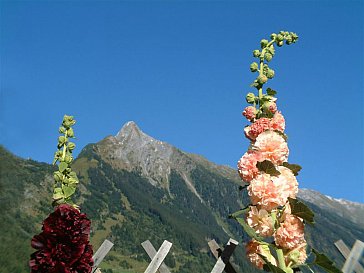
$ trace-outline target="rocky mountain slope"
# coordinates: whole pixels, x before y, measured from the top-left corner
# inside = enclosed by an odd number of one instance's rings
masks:
[[[166,239],[173,242],[172,252],[167,256],[167,263],[173,272],[185,273],[190,272],[210,272],[215,261],[208,252],[207,241],[213,238],[223,244],[231,237],[237,240],[243,245],[247,238],[236,223],[228,219],[228,214],[237,210],[248,203],[246,196],[238,191],[240,180],[236,171],[225,166],[217,165],[200,156],[184,152],[167,143],[155,139],[142,132],[135,123],[129,122],[114,136],[109,136],[97,143],[87,145],[82,151],[73,165],[81,181],[80,190],[77,197],[82,208],[92,220],[92,243],[96,249],[106,237],[115,243],[113,250],[102,265],[104,272],[132,273],[144,271],[149,260],[139,244],[148,238],[157,247]],[[31,250],[29,244],[32,235],[39,233],[41,222],[51,209],[49,206],[53,167],[47,164],[19,158],[0,147],[0,179],[0,204],[4,211],[0,216],[0,239],[4,242],[0,247],[0,263],[6,272],[27,272],[26,265]],[[315,227],[307,226],[307,240],[318,249],[328,254],[340,267],[343,263],[343,259],[332,243],[342,238],[350,247],[356,239],[364,240],[364,225],[360,215],[364,215],[364,205],[330,198],[310,190],[301,190],[299,196],[308,203],[317,215]],[[235,266],[239,272],[257,272],[245,259],[243,246],[235,251],[234,260]]]

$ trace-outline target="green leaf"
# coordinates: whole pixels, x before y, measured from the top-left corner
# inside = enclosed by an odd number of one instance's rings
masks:
[[[75,193],[76,187],[73,185],[68,186],[66,185],[62,185],[62,188],[64,195],[65,198],[68,198]]]
[[[264,267],[270,270],[269,271],[273,272],[274,273],[286,273],[285,271],[276,266],[269,262],[265,256],[260,254],[259,252],[258,254],[264,261],[266,266]]]
[[[273,163],[272,162],[268,160],[264,160],[263,162],[257,162],[257,164],[256,165],[259,170],[264,172],[273,176],[278,176],[280,173],[275,167]]]
[[[283,165],[285,167],[291,170],[295,176],[297,176],[299,171],[303,168],[300,165],[296,164],[289,164],[288,162],[284,162]]]
[[[266,88],[268,89],[266,91],[269,96],[275,96],[277,93],[278,92],[270,88]]]
[[[314,214],[312,210],[306,205],[302,202],[296,199],[295,199],[288,197],[288,199],[291,209],[291,213],[301,218],[306,222],[312,225],[314,224]]]
[[[66,162],[61,162],[59,165],[59,170],[61,173],[65,170],[67,169],[68,165]]]
[[[53,200],[59,200],[63,198],[64,198],[64,196],[63,192],[61,188],[55,188],[53,192]]]
[[[248,210],[249,212],[250,206],[247,206],[246,208],[239,210],[229,215],[229,218],[234,218],[234,219],[241,215],[245,214]]]
[[[321,253],[320,253],[314,249],[312,249],[312,250],[315,255],[316,256],[314,261],[312,264],[312,265],[316,265],[324,269],[326,272],[331,273],[342,273],[342,271],[338,269],[330,259],[325,255]]]

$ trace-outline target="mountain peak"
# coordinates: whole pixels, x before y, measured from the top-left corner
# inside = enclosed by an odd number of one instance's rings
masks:
[[[128,138],[141,138],[141,136],[145,136],[147,135],[143,133],[138,126],[134,121],[130,121],[123,125],[123,126],[120,131],[119,131],[115,137],[115,138],[119,140],[119,141]]]

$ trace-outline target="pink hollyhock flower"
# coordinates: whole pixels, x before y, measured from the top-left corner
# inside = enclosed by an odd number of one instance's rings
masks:
[[[256,206],[251,206],[250,210],[246,219],[249,226],[253,228],[256,232],[258,234],[262,236],[268,237],[273,235],[274,230],[273,225],[273,220],[270,214],[264,209],[262,209],[258,210]]]
[[[274,112],[275,114],[277,110],[277,106],[275,102],[273,102],[269,105],[268,110],[268,111],[274,114]]]
[[[273,130],[277,130],[281,132],[284,132],[285,128],[285,121],[284,117],[280,112],[276,112],[273,117],[270,124],[270,129]]]
[[[283,166],[278,166],[277,168],[281,175],[277,176],[272,176],[271,178],[275,185],[280,188],[280,192],[283,199],[287,200],[289,198],[287,197],[296,198],[298,191],[298,183],[296,178],[290,169],[287,168]]]
[[[264,261],[258,254],[265,256],[268,260],[271,263],[277,267],[277,263],[274,257],[270,254],[269,249],[265,249],[264,246],[260,245],[257,241],[253,240],[246,245],[246,254],[249,261],[255,266],[260,269],[263,269],[263,265],[266,263]]]
[[[282,184],[280,183],[276,185],[272,180],[270,175],[265,173],[261,173],[254,178],[250,183],[247,189],[253,205],[259,205],[263,209],[270,211],[278,206],[282,206],[286,203],[287,199],[281,194]]]
[[[291,214],[285,214],[283,223],[282,222],[274,235],[275,241],[277,245],[287,249],[293,249],[305,242],[304,235],[304,225],[301,219]]]
[[[254,144],[254,149],[258,150],[262,155],[263,158],[268,160],[272,162],[273,164],[278,165],[282,164],[282,163],[287,161],[289,152],[287,144],[283,137],[276,132],[272,131],[266,131],[258,135]]]
[[[249,126],[245,127],[244,131],[247,138],[248,138],[251,140],[255,140],[258,136],[260,134],[265,131],[270,129],[270,119],[268,118],[261,118],[257,120],[254,123]]]
[[[242,114],[245,117],[250,121],[254,119],[256,116],[256,108],[252,106],[249,106],[245,108]]]
[[[239,174],[243,181],[249,183],[252,179],[258,175],[259,171],[257,167],[256,166],[257,162],[262,160],[261,154],[256,151],[250,150],[244,154],[242,158],[238,161],[238,170]]]

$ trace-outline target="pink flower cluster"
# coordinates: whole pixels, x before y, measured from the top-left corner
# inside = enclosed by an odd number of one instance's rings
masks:
[[[283,163],[288,161],[289,149],[284,135],[285,125],[285,120],[283,116],[277,109],[275,102],[269,110],[274,114],[272,118],[265,117],[257,118],[256,114],[257,110],[252,106],[245,108],[243,115],[253,124],[245,127],[244,131],[245,135],[251,142],[250,148],[241,158],[238,162],[238,172],[241,178],[244,182],[249,184],[247,190],[250,197],[252,206],[246,216],[246,223],[255,230],[258,235],[265,237],[273,237],[277,246],[282,249],[284,254],[287,265],[298,265],[304,263],[307,257],[306,252],[306,242],[304,236],[304,225],[302,219],[292,214],[288,202],[288,198],[296,198],[298,190],[298,183],[296,177],[290,169],[283,166]],[[264,261],[258,254],[271,258],[270,262],[275,265],[277,264],[274,257],[269,255],[263,251],[264,247],[259,241],[253,240],[247,244],[246,249],[248,258],[257,268],[263,269]],[[274,175],[258,169],[257,162],[270,161],[279,173]]]
[[[258,135],[267,130],[278,131],[282,132],[283,133],[285,129],[285,120],[283,116],[280,112],[277,111],[273,116],[271,119],[263,117],[255,121],[249,126],[245,127],[244,131],[247,138],[251,140],[255,140],[256,139]]]

